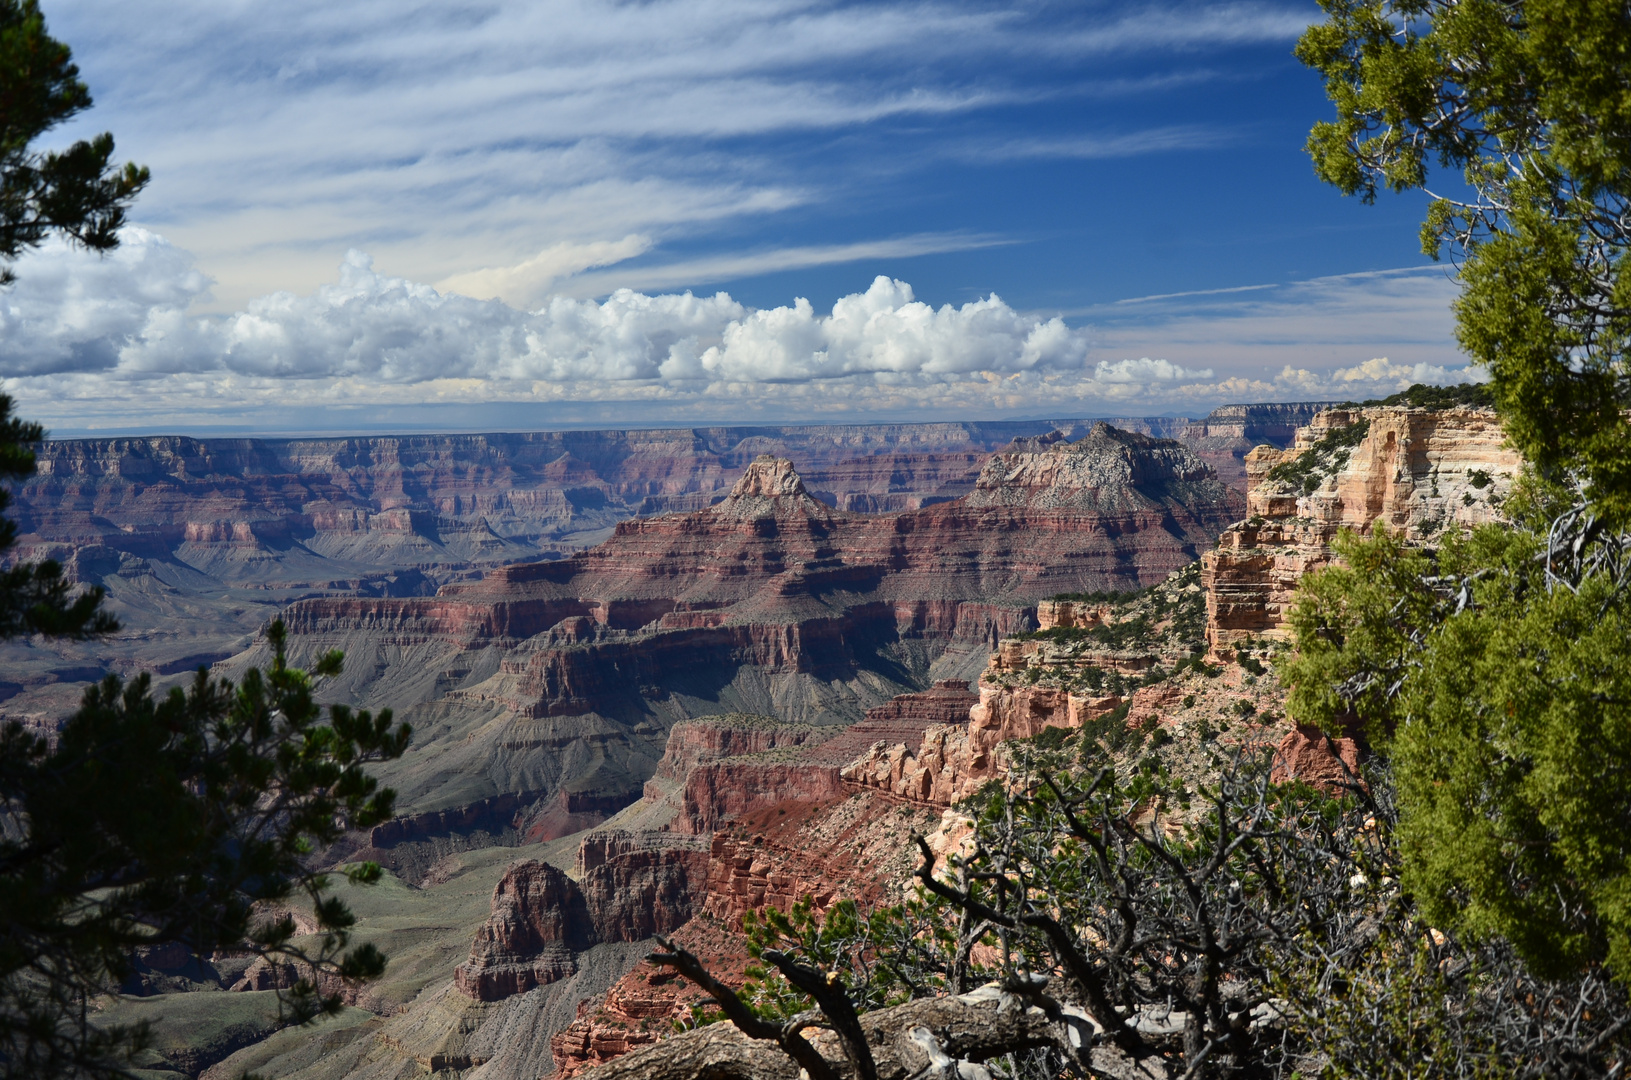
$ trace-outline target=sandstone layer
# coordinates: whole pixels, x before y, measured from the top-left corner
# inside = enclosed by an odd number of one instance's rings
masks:
[[[1215,650],[1255,637],[1281,638],[1298,580],[1332,561],[1331,542],[1343,527],[1365,533],[1378,523],[1412,542],[1429,543],[1449,528],[1464,528],[1501,518],[1501,506],[1521,461],[1506,444],[1494,410],[1469,407],[1433,410],[1402,407],[1330,408],[1319,413],[1286,451],[1263,445],[1248,455],[1248,518],[1232,526],[1203,558],[1203,579],[1208,599],[1207,640]],[[1342,439],[1342,434],[1362,432],[1361,440]]]

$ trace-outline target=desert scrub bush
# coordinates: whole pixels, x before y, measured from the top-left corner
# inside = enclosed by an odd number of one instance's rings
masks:
[[[1270,469],[1266,476],[1267,480],[1301,490],[1305,495],[1314,492],[1326,477],[1341,469],[1348,461],[1352,450],[1369,434],[1370,422],[1368,418],[1362,418],[1352,424],[1332,429],[1318,439],[1305,451],[1292,460],[1283,462]]]

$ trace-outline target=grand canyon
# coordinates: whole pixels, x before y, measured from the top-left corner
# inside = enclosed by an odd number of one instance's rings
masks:
[[[124,669],[173,680],[202,662],[230,677],[268,658],[261,630],[274,613],[289,625],[300,658],[343,649],[346,672],[322,687],[326,699],[394,708],[416,729],[409,753],[378,771],[399,793],[399,816],[322,854],[329,865],[371,858],[388,870],[381,885],[345,888],[363,938],[392,957],[382,981],[344,988],[346,1012],[311,1029],[280,1026],[275,994],[299,973],[233,956],[148,955],[106,1019],[154,1022],[156,1075],[375,1078],[431,1075],[501,1080],[602,1072],[633,1077],[703,995],[642,963],[654,934],[672,935],[729,981],[747,965],[742,915],[800,900],[898,901],[917,862],[910,835],[950,851],[962,837],[957,802],[1003,771],[1009,746],[1056,731],[1101,732],[1107,752],[1127,739],[1182,771],[1209,741],[1274,743],[1280,772],[1317,783],[1362,748],[1290,725],[1270,665],[1284,647],[1284,612],[1299,575],[1329,563],[1335,530],[1381,521],[1418,539],[1496,517],[1517,466],[1489,410],[1310,405],[1226,407],[1201,420],[578,433],[263,443],[160,439],[49,443],[18,499],[26,555],[60,557],[81,582],[104,584],[128,634],[112,644]],[[92,667],[87,653],[35,644],[9,646],[6,714],[47,729]],[[1323,435],[1362,424],[1365,436],[1340,459],[1317,453]],[[1306,465],[1291,484],[1270,473],[1282,460]]]

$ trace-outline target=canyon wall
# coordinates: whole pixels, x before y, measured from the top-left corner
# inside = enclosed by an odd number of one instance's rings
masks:
[[[382,769],[409,815],[521,792],[545,803],[566,784],[577,798],[613,810],[634,801],[657,774],[669,728],[688,717],[731,711],[774,713],[785,722],[845,726],[899,693],[976,673],[998,639],[1033,626],[1035,604],[1058,592],[1152,584],[1195,559],[1244,508],[1243,499],[1178,443],[1098,425],[1074,442],[1056,436],[1016,443],[990,458],[965,497],[896,514],[850,514],[816,498],[790,460],[767,455],[753,460],[726,498],[702,510],[620,522],[606,542],[566,558],[496,567],[477,580],[448,583],[432,597],[316,599],[296,603],[284,614],[303,650],[344,649],[358,664],[336,687],[358,701],[395,705],[405,674],[423,680],[429,700],[414,721],[430,732],[423,752]],[[743,759],[696,773],[686,814],[708,830],[721,814],[741,812],[732,795],[751,772],[768,791],[790,792],[812,778]],[[522,807],[517,820],[490,822],[489,829],[535,830],[538,811]]]
[[[603,540],[615,524],[631,517],[700,510],[724,499],[752,458],[768,452],[790,460],[804,476],[812,497],[846,513],[891,514],[944,504],[972,492],[987,457],[1013,440],[1057,430],[1074,439],[1089,431],[1091,421],[1067,420],[1019,422],[733,427],[294,439],[201,438],[162,436],[48,441],[38,448],[39,471],[17,487],[14,511],[22,532],[18,558],[59,560],[72,580],[104,587],[124,631],[109,641],[44,649],[17,642],[0,645],[6,661],[0,691],[6,717],[45,727],[73,706],[84,683],[107,671],[176,677],[239,653],[290,602],[315,597],[420,597],[497,565],[569,555]],[[1188,437],[1183,417],[1114,420],[1118,427],[1151,435]],[[1205,459],[1230,468],[1204,420]]]
[[[1332,562],[1331,542],[1343,527],[1364,533],[1378,523],[1415,543],[1430,543],[1447,529],[1469,527],[1500,518],[1502,504],[1521,463],[1515,451],[1506,445],[1494,410],[1471,407],[1432,410],[1405,407],[1329,408],[1298,432],[1293,446],[1282,451],[1265,445],[1248,454],[1247,519],[1230,527],[1201,561],[1208,603],[1207,638],[1214,651],[1253,637],[1280,638],[1299,578]]]

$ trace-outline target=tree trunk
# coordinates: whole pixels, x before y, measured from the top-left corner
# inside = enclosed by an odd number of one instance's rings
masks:
[[[866,1014],[859,1018],[876,1063],[879,1080],[902,1080],[926,1072],[941,1052],[955,1060],[978,1060],[1040,1046],[1072,1046],[1068,1033],[1041,1010],[993,987],[983,987],[969,994],[920,1000]],[[729,1023],[721,1022],[647,1046],[579,1075],[586,1080],[796,1080],[799,1071],[793,1061],[770,1041],[750,1039]],[[841,1076],[851,1075],[840,1040],[825,1030],[810,1039]]]

